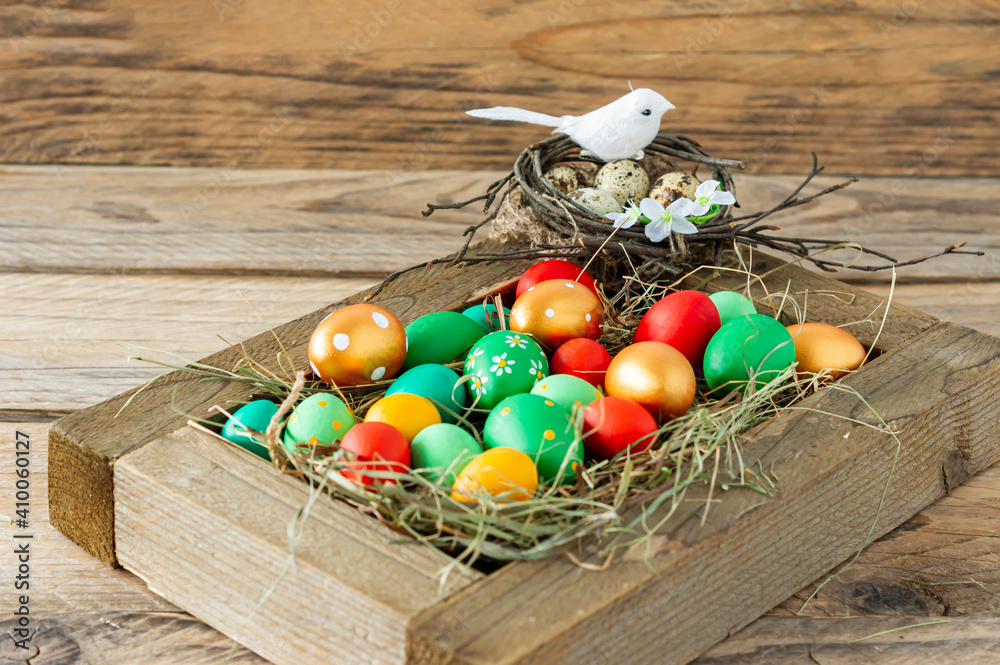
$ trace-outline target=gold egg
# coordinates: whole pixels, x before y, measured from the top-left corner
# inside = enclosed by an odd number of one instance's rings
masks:
[[[793,340],[798,371],[804,373],[818,373],[826,369],[833,370],[831,377],[836,378],[848,371],[857,369],[863,364],[867,352],[858,340],[850,333],[838,327],[821,323],[804,323],[791,325],[786,327]]]
[[[681,352],[666,344],[654,341],[644,341],[627,346],[613,358],[607,370],[605,384],[607,394],[632,400],[640,404],[660,421],[678,417],[686,413],[694,400],[696,385],[694,370],[689,362]]]
[[[368,304],[357,304],[344,307],[332,313],[317,326],[309,341],[308,354],[312,370],[331,385],[350,386],[369,384],[380,379],[393,377],[402,366],[406,356],[406,333],[400,321],[389,311],[377,306]]]
[[[562,279],[554,279],[538,283],[519,297],[513,305],[510,315],[510,330],[529,334],[552,350],[570,339],[581,338],[598,339],[601,335],[601,327],[604,315],[600,300],[589,287],[579,282]]]

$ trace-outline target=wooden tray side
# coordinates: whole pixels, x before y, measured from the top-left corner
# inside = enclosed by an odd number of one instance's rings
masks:
[[[798,410],[765,423],[748,434],[742,457],[751,467],[770,471],[777,480],[777,492],[769,498],[745,488],[717,493],[705,527],[699,526],[706,494],[693,491],[666,529],[645,546],[620,556],[602,575],[585,572],[562,557],[510,565],[419,615],[410,627],[408,661],[416,665],[588,663],[685,663],[819,576],[868,542],[869,528],[877,538],[1000,457],[1000,394],[994,389],[1000,377],[1000,340],[956,325],[942,323],[843,380],[843,386],[858,391],[900,436],[902,444],[880,514],[877,509],[897,448],[894,438],[879,429],[879,421],[855,396],[843,391],[827,391],[812,397]],[[818,411],[845,414],[857,422],[831,417]],[[496,656],[496,644],[506,644],[503,656]]]

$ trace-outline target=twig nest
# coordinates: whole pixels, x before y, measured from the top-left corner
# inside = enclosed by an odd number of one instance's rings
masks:
[[[595,188],[606,191],[612,194],[621,206],[625,206],[631,200],[638,202],[645,197],[650,188],[649,176],[638,162],[631,160],[616,160],[606,164],[597,172],[594,183]]]
[[[623,206],[612,193],[604,190],[593,187],[587,187],[575,191],[570,194],[569,198],[588,210],[595,215],[602,218],[607,214],[612,213],[619,213],[623,212]]]
[[[563,233],[547,225],[538,211],[526,202],[524,191],[519,187],[512,190],[499,206],[490,231],[490,237],[505,243],[521,246],[536,247],[566,243],[566,238]]]
[[[572,192],[589,186],[589,180],[580,169],[574,167],[566,164],[560,164],[553,167],[546,172],[543,176],[557,189],[564,194],[569,194]]]
[[[649,191],[649,197],[655,200],[665,207],[681,198],[695,199],[695,193],[700,181],[694,176],[681,171],[672,171],[662,175],[655,180]]]

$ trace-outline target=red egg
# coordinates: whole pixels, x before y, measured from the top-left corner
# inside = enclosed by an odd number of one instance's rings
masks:
[[[656,341],[670,345],[682,353],[693,366],[700,366],[708,343],[721,326],[721,322],[718,310],[707,294],[697,291],[685,290],[668,294],[646,312],[635,331],[633,342]]]
[[[518,282],[516,289],[516,298],[518,298],[525,292],[539,283],[554,279],[567,279],[577,281],[597,294],[597,289],[593,277],[582,270],[580,266],[565,260],[547,260],[534,265],[525,271]]]
[[[367,471],[404,473],[409,469],[411,459],[409,443],[400,431],[390,425],[380,422],[362,422],[352,427],[344,436],[340,444],[342,448],[356,454],[357,458],[346,465],[344,476],[359,484],[369,485],[374,484],[376,480],[392,484],[396,480],[385,478],[375,478],[366,474]]]
[[[550,374],[571,374],[588,382],[595,386],[603,386],[606,370],[611,361],[608,351],[597,341],[587,338],[575,338],[565,342],[554,352],[550,364]]]
[[[607,396],[593,402],[585,408],[583,431],[585,436],[584,445],[589,455],[597,459],[609,459],[628,448],[632,456],[650,447],[655,437],[651,435],[659,428],[653,417],[645,408],[633,401],[621,397]]]

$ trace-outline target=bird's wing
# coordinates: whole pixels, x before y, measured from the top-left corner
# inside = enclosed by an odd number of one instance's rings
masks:
[[[514,107],[506,107],[501,106],[489,108],[468,110],[467,114],[474,117],[496,120],[505,120],[523,122],[546,126],[554,127],[558,126],[561,120],[559,117],[554,116],[531,111]]]

